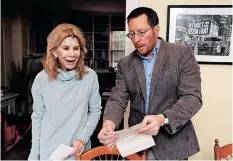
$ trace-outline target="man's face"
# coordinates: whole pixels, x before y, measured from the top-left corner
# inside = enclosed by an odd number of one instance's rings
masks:
[[[158,38],[159,30],[159,26],[156,26],[152,27],[148,24],[147,17],[145,14],[143,14],[135,18],[129,20],[128,24],[129,32],[129,36],[135,47],[139,52],[140,54],[144,56],[148,56],[153,50],[156,44]]]

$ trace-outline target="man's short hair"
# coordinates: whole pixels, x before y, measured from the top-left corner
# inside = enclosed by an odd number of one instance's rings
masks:
[[[130,20],[144,14],[146,15],[148,20],[148,24],[151,26],[155,26],[159,24],[159,19],[157,14],[153,9],[146,7],[139,7],[137,8],[132,11],[131,12],[128,16],[127,19],[127,23],[129,23],[129,19]]]

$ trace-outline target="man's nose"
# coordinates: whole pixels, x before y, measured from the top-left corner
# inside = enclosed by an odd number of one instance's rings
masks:
[[[140,41],[140,38],[136,33],[134,37],[134,42],[136,43]]]

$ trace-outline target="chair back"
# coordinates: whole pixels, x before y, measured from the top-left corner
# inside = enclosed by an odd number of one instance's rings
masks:
[[[228,156],[230,155],[232,159],[232,144],[228,144],[224,146],[220,147],[219,144],[219,143],[218,139],[215,139],[214,154],[215,160],[227,159],[228,161]]]
[[[105,146],[100,146],[89,150],[81,155],[76,157],[77,160],[146,160],[146,151],[144,151],[142,155],[136,154],[134,154],[124,157],[121,156],[117,148],[115,147],[112,149],[111,150]]]

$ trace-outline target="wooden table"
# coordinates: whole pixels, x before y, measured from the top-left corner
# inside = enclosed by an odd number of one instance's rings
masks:
[[[16,114],[15,103],[15,101],[18,95],[17,93],[9,93],[1,97],[1,110],[3,110],[3,108],[7,107],[7,114],[13,113]]]

